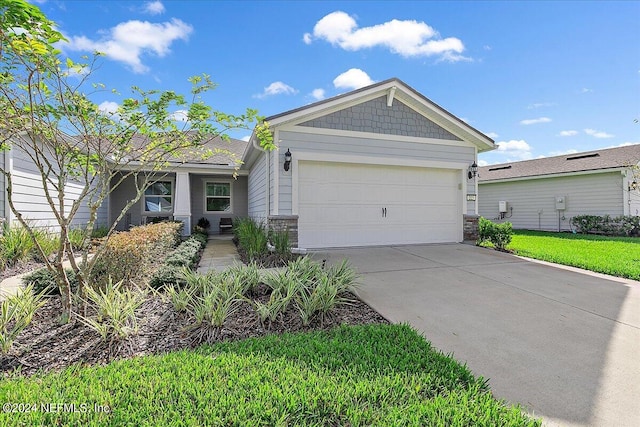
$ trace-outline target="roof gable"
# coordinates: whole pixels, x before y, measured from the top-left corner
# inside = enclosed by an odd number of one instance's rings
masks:
[[[287,125],[291,126],[302,125],[320,127],[330,126],[326,121],[320,122],[316,121],[322,117],[331,117],[331,122],[338,117],[333,115],[342,110],[348,110],[355,106],[365,104],[365,112],[369,101],[378,102],[382,100],[387,108],[392,110],[388,113],[395,115],[398,111],[411,112],[410,117],[402,117],[403,125],[411,120],[415,120],[416,115],[421,117],[416,124],[412,124],[412,133],[418,133],[422,127],[428,129],[427,135],[422,134],[418,137],[433,138],[435,134],[439,139],[466,141],[478,147],[479,152],[495,149],[493,140],[450,113],[398,79],[393,78],[360,89],[266,118],[272,129]],[[382,133],[396,133],[398,129],[385,129],[379,123],[374,129],[387,131]],[[353,115],[356,111],[343,112],[339,115],[349,114]],[[400,135],[408,136],[409,131],[402,131]],[[352,117],[354,121],[363,119]]]
[[[458,137],[412,109],[397,99],[392,100],[392,106],[388,106],[387,96],[381,96],[374,99],[358,104],[340,110],[299,124],[300,126],[377,133],[381,134],[398,135],[460,141]]]
[[[626,168],[640,164],[640,144],[597,150],[545,158],[486,166],[479,168],[479,182],[497,181],[518,178],[535,177],[549,175],[573,173],[589,171]]]

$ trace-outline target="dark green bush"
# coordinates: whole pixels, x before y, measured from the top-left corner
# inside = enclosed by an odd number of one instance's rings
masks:
[[[640,235],[640,216],[624,216],[612,217],[608,215],[601,216],[597,215],[577,215],[570,220],[572,224],[579,233],[588,233],[612,235],[625,236],[636,236]]]
[[[151,277],[149,284],[153,288],[158,289],[168,285],[181,285],[185,282],[181,277],[180,273],[181,269],[185,267],[191,269],[195,267],[199,259],[200,252],[207,242],[207,238],[201,234],[197,233],[192,235],[178,246],[165,260],[164,264],[159,269],[155,271]]]
[[[480,216],[479,223],[479,238],[476,244],[481,244],[488,241],[498,250],[504,251],[512,239],[513,233],[512,225],[510,222],[498,223],[494,223]]]
[[[237,218],[234,222],[233,233],[238,240],[238,244],[246,251],[247,255],[250,260],[256,259],[267,254],[268,253],[267,244],[268,239],[265,225],[261,222],[256,221],[251,218]]]
[[[58,285],[53,274],[46,268],[42,268],[37,270],[36,270],[22,278],[22,282],[26,286],[32,285],[35,293],[38,294],[48,288],[47,295],[60,295]],[[74,293],[78,290],[78,282],[75,273],[72,269],[65,269],[68,278],[71,286],[71,292]]]

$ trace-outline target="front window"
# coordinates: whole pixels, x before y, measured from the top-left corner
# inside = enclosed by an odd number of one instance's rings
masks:
[[[205,187],[206,192],[205,197],[206,212],[231,212],[231,183],[206,182]]]
[[[144,197],[144,208],[145,212],[164,213],[170,213],[173,209],[173,202],[172,181],[157,181],[145,190]]]

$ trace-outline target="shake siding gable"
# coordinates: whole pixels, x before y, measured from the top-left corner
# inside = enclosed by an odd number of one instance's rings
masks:
[[[571,229],[571,217],[579,215],[605,215],[618,216],[624,214],[624,193],[621,172],[615,172],[586,174],[571,176],[533,179],[505,182],[492,182],[480,183],[479,196],[479,214],[485,218],[495,220],[498,216],[498,201],[507,201],[509,212],[504,220],[512,223],[514,228],[523,229],[558,231],[559,216],[555,206],[555,196],[562,195],[566,196],[566,209],[560,212],[560,230],[566,231]],[[513,207],[513,214],[509,211]]]
[[[341,110],[300,124],[300,126],[339,130],[343,130],[425,138],[460,141],[459,138],[418,113],[397,99],[394,100],[392,107],[387,107],[387,96],[382,96],[375,99],[352,106]]]

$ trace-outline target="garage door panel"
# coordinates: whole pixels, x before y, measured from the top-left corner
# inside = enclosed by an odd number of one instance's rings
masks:
[[[325,162],[298,161],[299,201],[299,246],[308,248],[397,244],[449,242],[458,241],[461,233],[461,195],[458,185],[460,171],[411,167],[353,164]],[[386,207],[386,217],[381,211]]]

